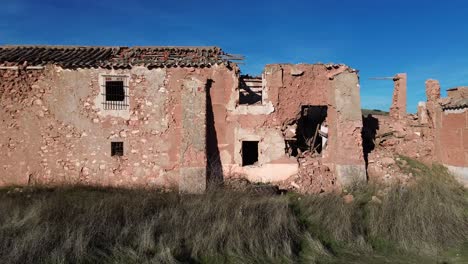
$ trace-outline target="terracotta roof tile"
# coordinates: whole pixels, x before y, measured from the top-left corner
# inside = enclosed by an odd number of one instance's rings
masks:
[[[447,109],[459,109],[468,108],[468,98],[443,98],[446,100],[441,100],[441,103],[442,109],[446,110]]]
[[[161,46],[135,47],[71,46],[0,46],[0,65],[21,65],[26,62],[32,66],[51,64],[59,65],[65,68],[111,67],[116,68],[126,68],[134,66],[161,67],[200,67],[218,64],[228,64],[225,54],[219,47],[183,47]]]

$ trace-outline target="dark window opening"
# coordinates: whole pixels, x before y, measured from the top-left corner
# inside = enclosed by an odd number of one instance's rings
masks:
[[[254,164],[258,162],[258,141],[242,141],[242,166],[254,165]]]
[[[123,156],[124,152],[123,146],[123,142],[111,142],[111,156]]]
[[[106,81],[106,101],[124,101],[125,97],[124,85],[123,81]]]
[[[239,104],[245,104],[250,105],[257,104],[261,104],[262,100],[262,77],[254,77],[247,75],[242,75],[239,80]]]
[[[126,88],[122,77],[107,77],[107,80],[105,82],[105,93],[103,94],[104,98],[104,109],[109,110],[121,110],[125,109],[128,105],[127,100],[128,102],[128,96],[126,93]]]
[[[327,115],[327,106],[302,105],[300,115],[296,121],[296,136],[292,139],[288,138],[286,141],[287,151],[291,156],[297,156],[305,151],[309,151],[313,153],[321,153],[326,141],[328,137],[328,126],[325,122]]]

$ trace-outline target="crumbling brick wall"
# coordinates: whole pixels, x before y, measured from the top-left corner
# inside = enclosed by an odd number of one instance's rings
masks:
[[[440,98],[440,86],[437,80],[428,80],[426,83],[426,92],[427,96],[428,112],[431,116],[432,125],[434,137],[435,160],[447,166],[450,171],[458,178],[463,185],[468,186],[468,92],[468,88],[461,87],[449,89],[447,98]]]
[[[406,116],[406,107],[407,101],[406,103],[407,81],[407,77],[406,73],[398,73],[394,78],[394,89],[393,93],[392,104],[390,108],[390,116],[395,119],[404,119]]]
[[[440,115],[439,126],[437,126],[438,132],[438,137],[437,144],[439,147],[439,160],[444,164],[462,167],[468,167],[468,111],[464,110],[445,110]]]
[[[438,101],[440,98],[440,85],[438,81],[436,80],[427,80],[425,84],[426,86],[426,92],[427,100],[426,107],[428,118],[428,123],[432,128],[434,125],[434,120],[435,118],[438,105]]]

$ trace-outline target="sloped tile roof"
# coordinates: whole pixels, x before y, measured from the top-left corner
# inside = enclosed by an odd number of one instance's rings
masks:
[[[468,98],[443,98],[447,100],[440,100],[442,101],[441,103],[442,109],[446,110],[447,109],[459,109],[468,108]]]
[[[92,46],[0,46],[0,65],[21,65],[26,64],[32,66],[51,64],[57,65],[67,68],[85,68],[96,67],[119,68],[128,68],[134,66],[159,67],[201,67],[224,63],[229,64],[226,54],[220,48],[212,46],[208,47],[182,47],[160,46],[136,47],[114,47]]]

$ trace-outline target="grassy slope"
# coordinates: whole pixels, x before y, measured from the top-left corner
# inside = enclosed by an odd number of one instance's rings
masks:
[[[439,165],[429,168],[408,158],[405,169],[410,170],[418,177],[418,184],[408,188],[392,187],[385,189],[386,195],[376,186],[356,186],[351,191],[355,198],[353,203],[346,205],[341,197],[333,194],[322,196],[304,196],[293,194],[282,196],[263,196],[246,193],[218,192],[201,195],[180,195],[173,193],[160,193],[152,191],[80,188],[66,189],[26,189],[21,192],[8,190],[0,190],[0,258],[3,263],[468,263],[468,194]],[[373,195],[378,195],[380,201],[372,200]]]

